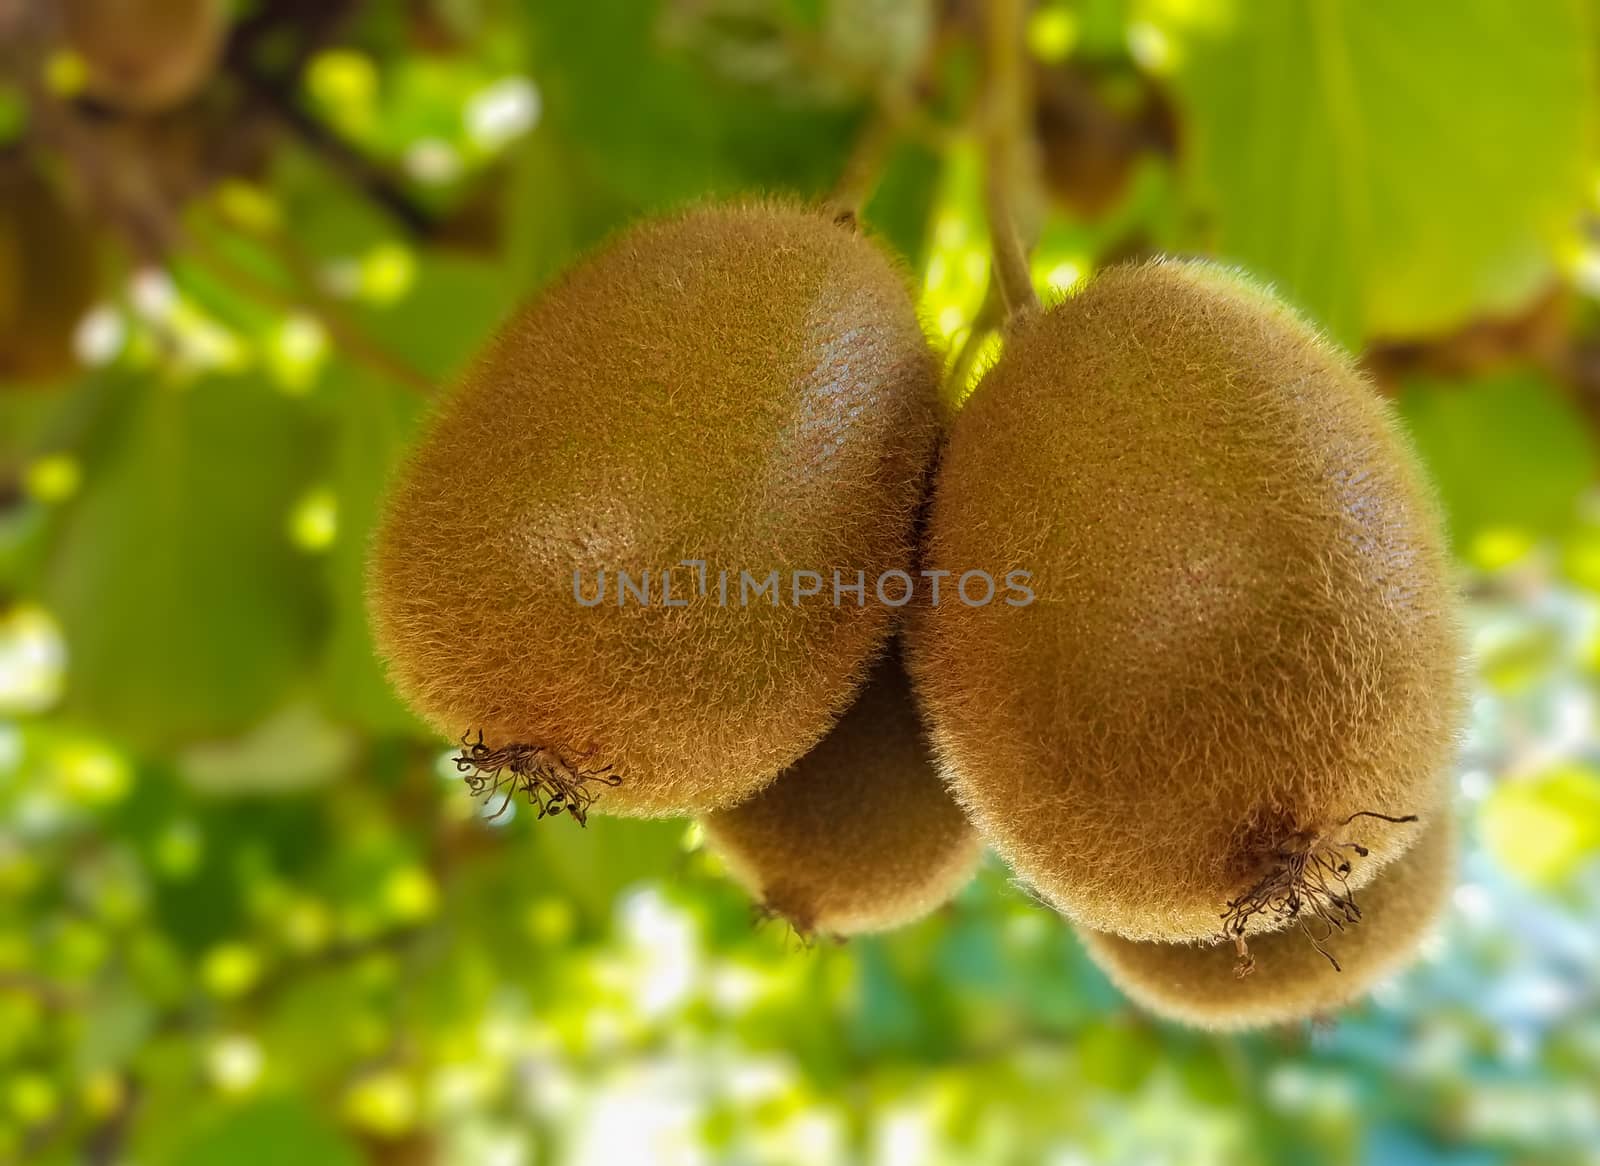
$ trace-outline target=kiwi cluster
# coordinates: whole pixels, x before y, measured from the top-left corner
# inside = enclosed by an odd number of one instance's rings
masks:
[[[1237,273],[1208,263],[1163,261],[1109,268],[1073,299],[1013,319],[1004,351],[950,427],[921,552],[941,572],[1029,570],[1037,602],[1021,609],[950,605],[918,609],[907,635],[911,668],[945,776],[989,843],[1039,896],[1081,926],[1122,983],[1144,982],[1128,967],[1193,960],[1197,976],[1218,968],[1240,986],[1197,996],[1169,975],[1189,1010],[1168,1001],[1159,1011],[1212,1024],[1253,1024],[1309,1014],[1362,987],[1432,912],[1418,888],[1447,878],[1448,860],[1418,840],[1439,834],[1462,697],[1456,607],[1438,512],[1424,476],[1391,411],[1346,357],[1279,300]],[[1258,992],[1262,948],[1301,953]],[[1391,923],[1368,929],[1367,890],[1377,892]],[[1323,960],[1310,985],[1283,986],[1309,965]]]
[[[902,274],[850,217],[769,201],[702,207],[639,225],[611,240],[511,319],[435,410],[394,481],[372,549],[369,596],[376,637],[397,687],[420,714],[463,745],[456,763],[477,793],[529,800],[538,814],[690,816],[760,907],[806,933],[849,935],[903,924],[950,898],[989,844],[1027,886],[1083,929],[1098,959],[1155,1011],[1209,1025],[1254,1024],[1306,1015],[1352,997],[1411,950],[1449,876],[1445,783],[1460,702],[1455,605],[1435,502],[1393,415],[1345,356],[1265,290],[1213,264],[1163,261],[1110,268],[1073,299],[1013,316],[1003,353],[953,419],[940,415],[936,367]],[[947,580],[941,601],[920,585],[903,608],[858,590],[731,597],[726,580],[756,574]],[[966,579],[1028,582],[1008,602],[970,602]]]

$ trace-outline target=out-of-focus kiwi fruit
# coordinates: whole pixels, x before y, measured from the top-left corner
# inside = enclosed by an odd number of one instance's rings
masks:
[[[94,298],[98,283],[97,255],[89,225],[74,214],[50,180],[17,159],[0,159],[0,385],[43,384],[68,376],[76,366],[73,343],[76,328]]]
[[[930,569],[1030,574],[1035,603],[971,606],[953,599],[915,612],[907,635],[911,668],[947,777],[989,841],[1040,894],[1084,926],[1142,940],[1198,940],[1276,930],[1291,921],[1295,902],[1313,914],[1405,852],[1421,828],[1404,818],[1429,815],[1441,802],[1461,705],[1456,607],[1438,511],[1422,472],[1389,408],[1343,355],[1271,294],[1212,264],[1169,261],[1109,268],[1076,297],[1013,324],[1003,353],[953,423],[941,462],[923,551]]]
[[[1190,944],[1144,942],[1086,930],[1081,935],[1092,958],[1131,999],[1151,1012],[1189,1025],[1218,1030],[1243,1029],[1318,1017],[1351,1003],[1412,959],[1446,904],[1453,881],[1455,825],[1447,816],[1440,816],[1405,855],[1383,869],[1360,894],[1360,925],[1330,932],[1314,922],[1259,937],[1251,943],[1253,964],[1249,975],[1239,976],[1233,943]]]
[[[937,433],[936,368],[902,275],[872,242],[823,214],[776,203],[701,208],[631,228],[568,273],[507,325],[441,402],[392,486],[370,564],[370,600],[377,640],[401,694],[444,733],[472,732],[463,766],[475,782],[507,781],[551,809],[583,814],[597,791],[607,812],[666,816],[712,810],[748,798],[816,743],[843,710],[889,634],[894,608],[875,601],[874,580],[912,561],[913,525]],[[865,597],[833,593],[833,571],[848,585],[865,578]],[[774,571],[783,596],[755,590]],[[647,570],[649,603],[638,597]]]
[[[800,933],[845,936],[889,929],[914,921],[946,902],[972,875],[981,852],[981,841],[938,777],[899,657],[891,652],[874,670],[857,701],[819,744],[752,799],[702,819],[708,844],[765,910],[786,920]]]
[[[1035,126],[1038,137],[1041,174],[1052,196],[1080,216],[1093,219],[1106,214],[1123,199],[1139,161],[1146,156],[1173,156],[1178,146],[1177,118],[1162,90],[1126,62],[1075,59],[1055,66],[1035,70]]]
[[[62,0],[61,9],[67,41],[88,65],[88,93],[111,106],[129,113],[148,114],[169,110],[193,97],[213,76],[223,51],[228,22],[223,0]]]

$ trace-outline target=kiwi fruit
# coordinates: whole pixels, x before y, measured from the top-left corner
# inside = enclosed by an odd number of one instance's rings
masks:
[[[1034,88],[1037,95],[1034,124],[1038,136],[1041,176],[1054,199],[1077,217],[1096,219],[1107,215],[1124,199],[1141,162],[1147,156],[1173,157],[1177,152],[1177,116],[1170,103],[1154,82],[1126,62],[1091,58],[1076,58],[1059,66],[1035,69]]]
[[[1445,815],[1431,823],[1407,853],[1383,869],[1360,894],[1359,926],[1329,930],[1311,922],[1256,938],[1247,974],[1241,976],[1234,945],[1226,941],[1196,944],[1137,941],[1091,930],[1081,934],[1092,959],[1131,1000],[1159,1016],[1202,1028],[1231,1030],[1285,1023],[1323,1015],[1362,997],[1374,984],[1408,963],[1443,911],[1454,877],[1455,824]]]
[[[215,72],[222,53],[228,23],[222,0],[62,0],[62,14],[67,40],[86,63],[88,93],[116,109],[135,114],[153,114],[172,109],[197,94]]]
[[[0,380],[8,385],[35,385],[57,381],[71,374],[77,366],[73,343],[76,327],[91,304],[98,288],[98,263],[90,232],[62,199],[55,187],[42,174],[14,160],[0,160]]]
[[[990,843],[1041,896],[1084,926],[1139,940],[1186,941],[1278,930],[1302,911],[1338,913],[1337,899],[1406,851],[1443,796],[1461,700],[1456,606],[1435,501],[1394,416],[1346,357],[1281,302],[1237,274],[1208,263],[1167,260],[1109,268],[1074,298],[1014,320],[1003,352],[952,424],[930,508],[924,551],[927,568],[961,574],[1030,572],[1032,603],[970,606],[953,594],[911,616],[909,662],[946,776]]]
[[[891,652],[875,667],[857,700],[819,744],[753,798],[702,819],[708,845],[769,914],[786,919],[797,933],[848,936],[893,928],[914,921],[948,900],[974,874],[982,843],[938,776],[899,656]]]
[[[748,798],[813,745],[840,714],[888,637],[895,608],[875,601],[874,580],[912,563],[913,527],[938,429],[935,363],[902,274],[870,240],[825,214],[773,202],[701,207],[631,228],[573,269],[509,322],[435,411],[391,486],[370,563],[369,594],[376,639],[399,692],[431,723],[453,736],[471,730],[460,764],[477,788],[518,790],[581,817],[597,794],[608,812],[661,817],[710,811]]]

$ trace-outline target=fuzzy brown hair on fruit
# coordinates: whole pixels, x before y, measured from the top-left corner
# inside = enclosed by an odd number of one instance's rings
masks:
[[[72,342],[77,327],[93,299],[98,285],[98,266],[89,228],[66,207],[56,189],[38,173],[15,162],[0,161],[0,381],[8,386],[44,384],[68,376],[77,365]]]
[[[227,22],[222,0],[63,0],[62,12],[67,39],[88,66],[88,92],[110,105],[129,113],[152,114],[170,109],[193,97],[215,72],[224,44]]]
[[[890,929],[915,921],[944,903],[971,878],[981,853],[981,841],[939,778],[899,657],[891,652],[875,668],[858,699],[820,743],[753,798],[702,819],[708,846],[768,913],[783,918],[801,935],[847,936]]]
[[[969,606],[953,595],[915,614],[908,637],[911,667],[946,775],[991,845],[1047,900],[1084,926],[1142,940],[1236,939],[1285,926],[1301,911],[1337,913],[1336,899],[1406,851],[1442,796],[1461,703],[1455,598],[1432,493],[1391,412],[1343,355],[1268,293],[1213,264],[1165,261],[1109,268],[1072,300],[1016,320],[1003,353],[953,423],[936,485],[924,550],[929,569],[1031,574],[1032,604]]]
[[[536,796],[545,809],[584,814],[594,793],[606,812],[657,816],[704,812],[744,800],[817,742],[843,710],[889,634],[894,608],[875,601],[873,580],[912,561],[912,530],[937,432],[936,368],[902,275],[872,242],[826,215],[781,204],[700,208],[630,229],[572,270],[506,326],[437,409],[392,485],[371,560],[369,598],[377,640],[400,692],[443,733],[472,732],[460,763],[475,785]],[[847,587],[865,578],[864,594],[834,591],[834,571]]]
[[[1444,909],[1453,882],[1455,825],[1445,814],[1429,825],[1408,853],[1384,868],[1359,895],[1360,926],[1329,930],[1310,923],[1259,937],[1252,943],[1254,966],[1248,975],[1239,976],[1234,947],[1229,941],[1195,944],[1143,942],[1086,930],[1081,935],[1094,962],[1137,1004],[1158,1015],[1193,1026],[1224,1031],[1251,1028],[1323,1016],[1365,995],[1374,984],[1408,964]]]

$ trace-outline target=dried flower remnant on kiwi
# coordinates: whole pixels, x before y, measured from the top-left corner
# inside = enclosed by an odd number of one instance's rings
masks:
[[[1334,841],[1321,831],[1297,830],[1273,847],[1267,871],[1240,897],[1228,901],[1220,939],[1233,942],[1238,958],[1234,975],[1243,980],[1256,970],[1245,933],[1253,917],[1264,916],[1283,926],[1297,925],[1317,952],[1329,961],[1336,973],[1343,970],[1336,956],[1324,946],[1334,934],[1361,922],[1362,913],[1347,882],[1352,870],[1351,856],[1365,859],[1370,853],[1367,847],[1351,840]],[[1363,816],[1395,824],[1414,823],[1420,819],[1414,814],[1397,817],[1373,811],[1360,811],[1341,821],[1340,828]],[[1313,926],[1320,923],[1326,931],[1319,936]]]
[[[1081,932],[1090,957],[1132,1001],[1162,1018],[1205,1029],[1229,1032],[1326,1018],[1352,1003],[1412,961],[1448,905],[1453,879],[1457,827],[1452,815],[1443,813],[1423,817],[1424,827],[1401,856],[1383,866],[1361,889],[1362,923],[1339,937],[1339,972],[1293,928],[1251,935],[1251,946],[1260,964],[1254,975],[1242,980],[1232,974],[1237,956],[1232,942],[1176,942],[1138,941],[1087,928]]]
[[[518,794],[526,794],[529,805],[538,806],[538,819],[567,812],[581,826],[586,825],[588,812],[605,787],[616,788],[622,784],[622,777],[606,766],[586,768],[583,758],[572,763],[556,751],[520,743],[496,748],[485,744],[481,729],[473,742],[464,733],[460,741],[462,752],[452,759],[472,795],[488,802],[503,791],[503,801],[490,820],[500,817]]]

